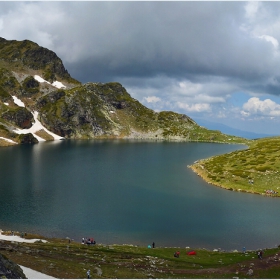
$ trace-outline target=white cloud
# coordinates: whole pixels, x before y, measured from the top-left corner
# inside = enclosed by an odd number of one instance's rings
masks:
[[[161,98],[159,98],[155,96],[150,96],[143,98],[149,103],[155,103],[161,101]]]
[[[280,105],[270,99],[267,99],[263,100],[263,101],[256,97],[252,97],[254,98],[250,98],[247,102],[243,104],[243,111],[240,113],[244,116],[256,115],[261,116],[266,116],[273,117],[280,116]]]
[[[200,83],[194,83],[190,81],[182,81],[174,85],[174,89],[177,92],[186,96],[193,96],[197,94],[197,93],[202,91],[203,89],[203,85]]]
[[[279,44],[277,39],[271,36],[267,35],[260,35],[262,36],[258,36],[258,38],[263,39],[268,42],[272,43],[272,44],[276,50],[278,48]]]
[[[255,19],[255,17],[259,9],[261,3],[256,1],[249,1],[245,6],[245,16],[250,20]]]
[[[183,109],[187,111],[188,112],[210,112],[211,110],[211,108],[209,104],[205,103],[200,103],[192,104],[190,105],[185,103],[179,102],[177,104],[178,107]]]
[[[60,26],[65,23],[65,19],[64,12],[59,8],[59,4],[54,2],[50,3],[46,2],[37,3],[33,2],[18,2],[17,5],[11,7],[8,12],[0,15],[0,25],[1,37],[11,40],[22,40],[26,39],[34,41],[40,45],[50,49],[54,49],[55,41],[60,31]],[[58,28],[57,32],[55,32],[55,26]]]

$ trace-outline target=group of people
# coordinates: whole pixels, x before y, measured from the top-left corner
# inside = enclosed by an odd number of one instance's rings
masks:
[[[277,194],[279,192],[269,189],[271,190],[266,190],[266,192],[265,193],[269,195],[273,194]]]
[[[92,238],[82,238],[82,244],[93,245],[97,244],[96,243],[96,241]]]

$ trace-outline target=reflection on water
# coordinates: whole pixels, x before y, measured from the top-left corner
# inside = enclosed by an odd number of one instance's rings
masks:
[[[39,233],[49,236],[70,237],[78,240],[83,237],[93,236],[100,243],[129,243],[145,245],[155,241],[158,246],[182,246],[232,249],[270,247],[277,245],[280,226],[275,221],[280,208],[279,200],[248,194],[227,191],[207,184],[186,166],[196,160],[242,148],[242,146],[204,143],[182,143],[126,141],[57,141],[38,145],[10,147],[0,149],[1,186],[0,191],[0,228]]]

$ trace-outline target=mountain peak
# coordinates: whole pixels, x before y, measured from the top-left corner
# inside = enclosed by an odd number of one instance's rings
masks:
[[[29,40],[18,41],[14,40],[7,40],[3,38],[0,38],[0,60],[10,64],[11,70],[15,70],[19,68],[27,68],[33,70],[40,70],[44,79],[52,83],[56,80],[61,79],[65,79],[74,82],[78,82],[73,79],[65,68],[63,64],[61,59],[56,55],[56,53],[46,48],[42,47],[35,43]]]

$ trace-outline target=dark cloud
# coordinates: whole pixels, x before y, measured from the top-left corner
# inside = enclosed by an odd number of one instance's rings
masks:
[[[115,2],[103,4],[91,2],[84,4],[75,3],[66,7],[72,11],[69,15],[68,27],[73,35],[69,38],[68,32],[61,33],[57,40],[58,51],[66,58],[65,62],[72,73],[83,81],[94,80],[108,81],[124,77],[141,77],[145,78],[160,75],[166,75],[170,77],[186,78],[200,76],[220,76],[251,81],[255,79],[259,80],[268,76],[276,69],[276,63],[273,54],[273,46],[266,41],[259,38],[255,38],[240,29],[241,23],[245,22],[244,3],[236,2]],[[77,10],[71,21],[74,6],[79,7],[78,11],[87,10],[86,15],[77,22]],[[70,45],[74,49],[81,49],[76,53],[66,52]],[[79,71],[83,68],[87,71]]]
[[[242,23],[246,22],[244,8],[245,2],[54,2],[7,4],[2,2],[4,14],[20,5],[25,13],[34,17],[34,19],[25,21],[21,37],[32,37],[48,44],[61,56],[69,71],[82,81],[95,80],[109,81],[121,77],[148,77],[162,75],[183,78],[199,75],[204,76],[220,76],[238,78],[244,80],[259,79],[268,75],[275,69],[272,45],[241,30]],[[279,10],[280,4],[275,3],[269,10],[275,14],[275,10]],[[44,18],[40,20],[33,12],[45,13]]]
[[[245,92],[251,95],[279,95],[280,59],[279,45],[280,39],[280,2],[188,1],[148,2],[150,1],[117,2],[87,1],[83,2],[0,2],[0,37],[19,40],[29,39],[56,52],[62,60],[72,76],[83,82],[101,82],[118,81],[131,90],[132,94],[148,105],[153,102],[153,108],[187,110],[204,110],[215,112],[217,108],[224,108],[229,96],[237,92]]]

